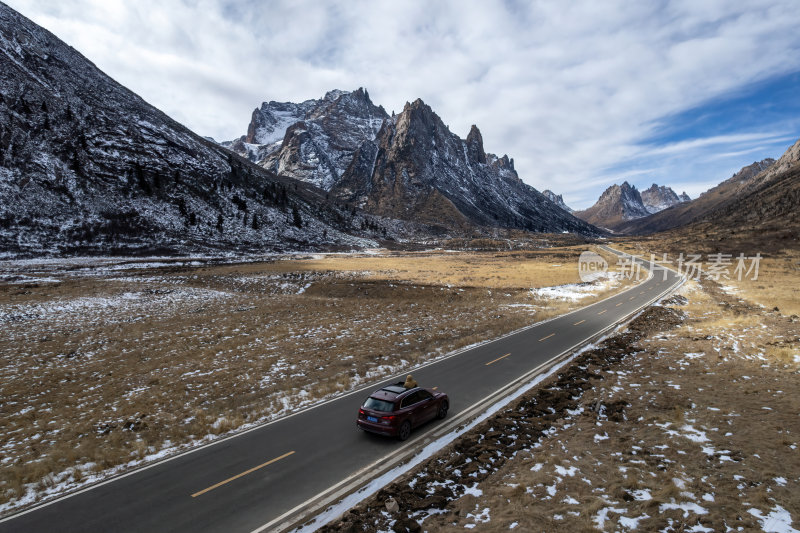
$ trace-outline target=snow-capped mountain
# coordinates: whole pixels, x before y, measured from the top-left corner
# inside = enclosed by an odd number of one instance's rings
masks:
[[[363,142],[374,140],[384,120],[389,118],[384,109],[372,103],[366,90],[362,88],[351,92],[336,90],[328,92],[322,99],[308,100],[299,104],[287,102],[266,102],[253,112],[247,135],[228,144],[231,149],[264,167],[274,172],[310,183],[329,191],[341,177],[351,162],[355,152]]]
[[[331,91],[324,98],[296,104],[268,102],[254,112],[247,135],[227,145],[233,150],[282,175],[290,176],[319,186],[341,201],[352,202],[372,215],[428,225],[441,231],[466,230],[474,226],[516,228],[544,232],[576,232],[588,235],[598,235],[598,230],[570,215],[519,179],[511,159],[484,153],[482,135],[475,125],[463,140],[451,132],[431,109],[420,100],[406,105],[400,114],[389,117],[382,107],[372,103],[366,90],[359,89],[353,92]],[[279,127],[295,120],[280,141]]]
[[[574,210],[565,204],[564,200],[562,195],[557,195],[553,192],[549,190],[545,190],[541,193],[558,206],[564,210],[570,213],[574,213]]]
[[[650,214],[661,211],[679,203],[691,200],[684,191],[680,197],[674,191],[674,190],[667,186],[659,186],[654,183],[651,187],[641,192],[642,201],[645,207]]]
[[[325,244],[353,246],[375,243],[346,233],[365,225],[363,220],[354,220],[350,209],[326,201],[324,191],[270,173],[186,129],[96,68],[90,61],[50,33],[3,4],[0,6],[0,249],[4,258],[24,254],[197,251],[202,250],[256,250],[310,247]],[[261,131],[262,138],[270,138],[265,125]]]
[[[576,216],[597,226],[613,230],[621,223],[650,215],[643,202],[640,192],[626,181],[621,185],[613,185],[604,191],[597,202],[591,207],[585,210],[574,212]]]

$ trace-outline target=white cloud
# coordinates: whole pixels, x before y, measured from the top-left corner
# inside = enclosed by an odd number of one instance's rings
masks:
[[[458,135],[465,136],[473,123],[481,128],[487,150],[511,155],[522,178],[536,187],[563,193],[568,204],[586,208],[608,184],[625,178],[609,170],[643,155],[639,143],[653,133],[659,119],[695,106],[750,82],[800,70],[800,11],[792,0],[747,3],[682,1],[666,3],[613,1],[511,3],[478,1],[458,2],[293,1],[257,2],[122,0],[7,0],[10,5],[71,44],[117,80],[198,133],[225,140],[244,134],[252,110],[265,100],[301,100],[320,97],[329,89],[367,87],[374,101],[398,112],[405,102],[420,97],[428,103]],[[744,149],[717,142],[706,146],[726,153]],[[659,155],[672,157],[682,145],[678,144]]]
[[[787,136],[782,133],[751,133],[723,135],[694,139],[672,143],[657,147],[645,150],[642,155],[650,156],[672,154],[680,153],[716,145],[729,145],[745,143],[751,143],[757,141],[786,141],[793,140],[793,136]]]

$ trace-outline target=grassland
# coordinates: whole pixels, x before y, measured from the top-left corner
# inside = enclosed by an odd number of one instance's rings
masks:
[[[769,310],[773,310],[777,307],[778,311],[787,316],[800,315],[800,250],[791,246],[777,246],[771,242],[760,243],[749,241],[738,242],[730,240],[724,250],[717,247],[709,247],[701,242],[679,239],[673,236],[658,235],[650,237],[631,239],[615,244],[619,249],[649,258],[652,253],[658,259],[667,254],[667,259],[671,261],[674,269],[679,255],[699,254],[704,264],[708,267],[709,257],[717,253],[729,254],[732,265],[717,279],[724,289]],[[747,259],[759,255],[758,271],[742,272],[740,276],[735,270],[738,254],[744,254]],[[745,265],[748,269],[752,266],[753,260],[746,260]]]
[[[3,402],[0,408],[0,503],[5,511],[238,429],[272,419],[319,400],[399,372],[463,346],[486,340],[623,290],[630,281],[609,279],[590,287],[577,285],[577,257],[586,247],[567,247],[540,251],[401,253],[294,257],[254,263],[186,266],[110,262],[102,268],[42,269],[34,263],[4,264],[0,289],[0,385]],[[536,288],[567,285],[550,294]]]

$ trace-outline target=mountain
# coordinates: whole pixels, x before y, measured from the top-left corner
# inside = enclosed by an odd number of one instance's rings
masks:
[[[271,173],[188,130],[106,75],[81,54],[4,4],[0,4],[0,251],[5,256],[77,253],[187,253],[199,251],[256,251],[331,246],[375,245],[375,241],[356,237],[349,233],[380,234],[376,221],[353,215],[350,208],[325,199],[324,191]],[[374,228],[362,232],[361,226]]]
[[[328,92],[322,99],[305,101],[299,104],[287,102],[266,102],[253,112],[247,135],[229,144],[231,149],[264,167],[279,174],[310,183],[328,191],[341,177],[349,165],[355,152],[363,142],[373,140],[385,119],[389,118],[384,109],[372,103],[366,90],[360,89],[350,92],[336,90]]]
[[[247,135],[225,145],[269,170],[319,186],[339,201],[354,204],[372,215],[423,225],[436,233],[469,231],[476,227],[501,227],[546,232],[575,232],[587,235],[599,235],[598,230],[564,212],[533,188],[523,183],[515,171],[512,158],[485,153],[481,131],[474,125],[464,140],[453,134],[433,110],[420,100],[406,104],[402,112],[392,117],[370,100],[368,92],[361,88],[355,91],[331,91],[320,99],[306,101],[300,104],[267,102],[253,112]]]
[[[669,187],[665,186],[659,186],[654,183],[651,187],[641,192],[642,202],[649,213],[655,213],[685,201],[691,201],[684,191],[680,197]]]
[[[681,203],[682,202],[687,202],[691,201],[691,199],[688,194],[684,191],[678,197]]]
[[[562,195],[557,195],[549,190],[543,190],[542,194],[559,207],[564,210],[570,213],[574,213],[574,210],[567,206],[564,201]]]
[[[401,113],[384,121],[374,141],[364,141],[357,150],[350,165],[331,191],[340,200],[352,202],[375,215],[409,221],[416,221],[440,227],[442,231],[473,226],[513,228],[541,232],[574,232],[586,235],[599,235],[599,230],[565,212],[532,187],[522,182],[514,168],[513,159],[484,152],[482,134],[474,124],[465,140],[452,133],[437,114],[418,98],[412,103],[407,103]]]
[[[670,230],[664,235],[671,238],[676,245],[686,248],[694,244],[696,249],[735,254],[742,253],[751,256],[758,252],[764,254],[786,249],[797,250],[800,231],[800,139],[778,160],[760,164],[761,171],[753,175],[753,168],[745,167],[745,173],[737,173],[734,177],[740,188],[738,194],[702,213],[689,224]],[[730,185],[729,180],[720,185]]]
[[[631,234],[648,234],[667,230],[686,225],[747,194],[757,188],[759,184],[778,173],[775,159],[768,158],[744,167],[723,182],[702,194],[695,200],[678,204],[644,218],[628,222],[617,227],[618,231]],[[785,170],[791,166],[787,161],[785,153],[780,168]],[[792,148],[787,153],[790,159]]]
[[[626,181],[621,185],[613,185],[604,191],[597,202],[591,207],[585,210],[575,212],[575,216],[594,225],[614,231],[629,221],[647,216],[649,212],[642,201],[642,197],[636,188]]]

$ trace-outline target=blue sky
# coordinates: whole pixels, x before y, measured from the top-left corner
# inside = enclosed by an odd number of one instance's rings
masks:
[[[640,143],[641,153],[610,167],[607,172],[630,177],[629,181],[645,189],[651,182],[670,184],[678,193],[688,189],[695,198],[699,191],[707,190],[709,183],[714,184],[731,175],[744,166],[768,157],[777,158],[800,137],[800,72],[793,72],[734,88],[695,107],[658,118],[652,122],[652,134],[642,139]]]
[[[268,2],[209,0],[6,0],[8,4],[72,45],[110,75],[197,133],[225,140],[244,135],[252,110],[265,100],[296,101],[321,97],[327,90],[366,87],[374,101],[395,112],[418,97],[430,105],[457,135],[465,137],[473,123],[481,129],[487,151],[512,156],[521,178],[535,187],[563,194],[568,206],[588,208],[608,185],[626,180],[644,189],[654,182],[697,196],[743,166],[766,157],[779,157],[800,135],[800,107],[794,95],[800,94],[800,11],[795,0],[732,2],[725,0],[639,2],[608,0],[509,2],[486,0],[392,2],[376,0],[275,0]]]

